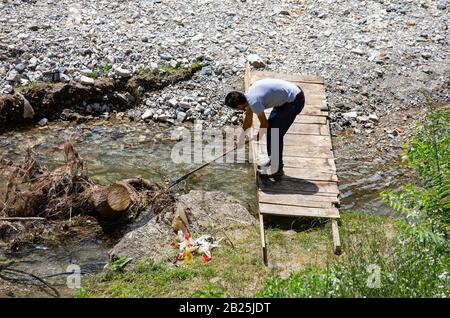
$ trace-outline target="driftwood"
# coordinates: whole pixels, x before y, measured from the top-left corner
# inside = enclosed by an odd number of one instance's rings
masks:
[[[65,142],[64,149],[65,165],[50,172],[45,166],[40,166],[36,160],[31,148],[27,148],[26,157],[23,163],[15,163],[0,158],[0,171],[9,171],[9,178],[5,195],[0,212],[0,217],[22,219],[35,217],[49,219],[70,219],[73,215],[86,214],[91,214],[107,220],[117,219],[125,215],[134,217],[148,205],[167,204],[173,202],[169,193],[165,193],[162,197],[155,201],[155,194],[161,190],[157,184],[149,180],[138,178],[121,180],[111,185],[101,185],[89,177],[86,166],[71,142]],[[161,211],[164,207],[157,207],[154,212]]]
[[[24,221],[31,220],[29,221],[40,220],[46,220],[45,218],[39,217],[0,217],[0,221]]]

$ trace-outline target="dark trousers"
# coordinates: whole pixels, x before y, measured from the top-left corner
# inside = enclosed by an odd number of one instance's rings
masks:
[[[302,110],[305,104],[305,99],[303,91],[301,91],[293,102],[284,104],[284,105],[273,108],[268,119],[269,124],[267,132],[267,152],[270,158],[270,165],[276,169],[283,168],[283,161],[282,157],[283,153],[283,139],[289,128],[293,123],[296,117]]]

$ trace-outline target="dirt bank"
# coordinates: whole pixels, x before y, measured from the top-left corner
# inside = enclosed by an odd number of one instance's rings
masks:
[[[176,70],[169,74],[152,73],[133,76],[129,78],[104,78],[97,80],[92,79],[89,83],[78,83],[72,81],[68,83],[56,83],[40,82],[17,88],[13,94],[0,94],[0,132],[6,129],[13,128],[36,122],[44,118],[59,118],[71,120],[75,119],[82,120],[84,115],[97,114],[114,111],[121,111],[131,108],[139,103],[143,92],[159,90],[180,81],[188,80],[200,67],[197,63],[188,68]]]

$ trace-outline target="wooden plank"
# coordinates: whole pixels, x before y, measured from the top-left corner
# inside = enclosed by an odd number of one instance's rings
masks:
[[[289,129],[287,133],[288,134],[312,135],[321,135],[328,136],[329,134],[329,130],[327,125],[317,124],[311,124],[295,123],[294,121],[294,123]]]
[[[321,95],[316,95],[308,96],[308,94],[305,94],[305,109],[309,107],[316,107],[329,109],[328,108],[326,105],[326,100],[325,96]]]
[[[322,171],[315,169],[301,169],[296,167],[294,168],[285,167],[284,170],[286,176],[303,179],[307,180],[320,181],[332,181],[337,182],[338,180],[337,176],[335,171]]]
[[[311,83],[324,84],[324,79],[318,76],[308,75],[295,75],[282,73],[278,73],[266,71],[253,71],[251,74],[252,83],[258,80],[266,78],[282,79],[287,81],[303,83]]]
[[[334,253],[338,255],[341,254],[341,246],[338,228],[338,223],[336,219],[333,219],[331,220],[332,224],[332,232],[334,248]]]
[[[252,84],[251,79],[250,65],[248,61],[247,61],[245,69],[244,80],[244,85],[246,91],[251,85]]]
[[[336,169],[334,159],[330,158],[307,158],[287,156],[283,156],[284,167],[304,169],[317,169],[323,171],[331,171],[336,172]]]
[[[327,117],[329,113],[328,111],[318,107],[313,107],[309,106],[311,107],[305,107],[300,114],[301,115],[296,117],[296,121],[299,120],[300,117],[304,115],[313,116],[322,116]],[[266,109],[264,112],[267,118],[269,118],[270,115],[273,109],[274,108],[269,108],[271,109]]]
[[[334,196],[339,194],[339,190],[336,182],[316,181],[311,181],[287,176],[283,176],[283,177],[275,181],[271,179],[258,178],[258,184],[261,191],[265,193],[273,193],[296,194],[303,194],[307,195],[312,193],[313,194],[329,196]]]
[[[285,145],[283,149],[283,156],[307,158],[327,158],[331,159],[334,158],[333,152],[330,146],[317,146],[303,145],[297,146]]]
[[[327,122],[327,117],[321,116],[306,115],[301,113],[300,115],[296,117],[296,119],[295,123],[314,124],[326,124]]]
[[[268,264],[268,257],[266,241],[265,235],[264,224],[263,214],[260,213],[259,215],[260,231],[262,248],[263,256],[263,260],[265,265],[267,266]]]
[[[294,206],[260,203],[260,213],[264,215],[270,214],[271,215],[292,216],[297,217],[295,216],[314,217],[339,218],[339,211],[335,208],[324,208],[306,207]]]
[[[335,196],[304,195],[298,194],[281,194],[283,193],[275,194],[268,194],[258,190],[259,200],[260,203],[266,203],[284,205],[289,205],[310,207],[325,208],[335,207],[335,204],[339,204],[339,199]]]
[[[326,96],[325,87],[323,84],[309,83],[304,83],[293,81],[293,83],[300,87],[304,93],[306,98],[307,95],[308,97],[308,94]]]
[[[290,157],[313,158],[325,158],[330,159],[334,157],[333,152],[330,145],[326,145],[318,146],[306,144],[303,144],[299,146],[285,145],[283,149],[283,158],[287,156]],[[260,153],[267,154],[266,150],[267,146],[266,144],[255,142],[253,140],[251,147],[255,150],[260,158]]]
[[[293,134],[286,134],[283,139],[284,147],[289,146],[307,145],[310,146],[322,146],[332,148],[331,140],[331,136],[315,135],[307,135],[301,136]],[[262,138],[259,142],[261,144],[266,144],[267,142],[266,138]]]

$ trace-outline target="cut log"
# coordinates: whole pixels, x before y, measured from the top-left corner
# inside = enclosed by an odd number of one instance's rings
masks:
[[[127,179],[119,181],[109,186],[99,187],[95,188],[91,196],[91,201],[96,211],[104,218],[109,220],[116,219],[127,213],[132,205],[139,206],[145,202],[141,202],[146,199],[140,194],[142,191],[154,193],[162,188],[159,185],[152,181],[140,178],[135,178],[133,179]]]
[[[124,184],[120,183],[116,183],[110,186],[101,187],[95,190],[92,196],[92,201],[96,211],[105,219],[116,219],[123,215],[128,209],[133,202],[134,193],[129,191],[135,191],[128,187]]]

